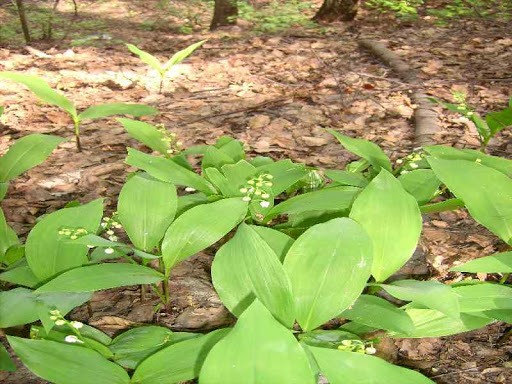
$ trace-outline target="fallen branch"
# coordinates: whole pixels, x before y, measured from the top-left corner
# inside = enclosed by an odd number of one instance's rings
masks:
[[[420,81],[417,76],[416,71],[412,68],[396,54],[390,50],[383,44],[372,40],[364,39],[359,41],[359,45],[368,50],[392,69],[402,80],[412,87],[411,98],[413,102],[417,106],[414,113],[415,125],[415,145],[422,146],[436,144],[434,137],[440,130],[437,117],[437,113],[433,110],[433,104],[428,100],[428,96],[422,91]]]

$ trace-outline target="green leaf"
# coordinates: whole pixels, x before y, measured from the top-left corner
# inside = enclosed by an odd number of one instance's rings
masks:
[[[114,354],[114,361],[126,368],[135,369],[138,364],[145,358],[167,345],[172,339],[173,332],[168,328],[156,326],[145,326],[134,328],[122,333],[113,340],[109,347]]]
[[[117,263],[113,264],[101,264],[75,268],[63,273],[37,289],[36,293],[49,292],[88,292],[124,286],[143,284],[151,284],[163,280],[163,275],[150,268],[134,264],[126,264]]]
[[[4,345],[0,342],[0,371],[8,371],[12,372],[16,371],[16,366],[10,356]]]
[[[180,216],[182,214],[186,211],[195,206],[203,204],[208,203],[208,199],[206,195],[202,193],[192,193],[192,194],[180,196],[178,198],[176,217]]]
[[[282,263],[286,254],[293,243],[294,239],[287,235],[277,230],[268,227],[256,226],[249,226],[267,243],[277,256]]]
[[[502,130],[512,125],[512,108],[509,107],[500,111],[487,114],[485,117],[486,122],[490,130],[491,136],[495,135]]]
[[[169,384],[180,383],[197,377],[205,359],[211,348],[231,330],[227,329],[219,329],[206,335],[179,342],[163,349],[153,354],[140,363],[135,372],[132,378],[131,384]]]
[[[222,136],[216,141],[215,147],[219,149],[230,157],[235,161],[239,161],[245,159],[245,154],[244,147],[243,143],[228,136]]]
[[[201,165],[201,169],[205,170],[210,167],[213,167],[219,169],[224,165],[228,164],[232,164],[236,162],[236,161],[224,152],[217,148],[213,146],[209,146],[205,153]]]
[[[14,72],[0,72],[0,79],[7,79],[24,85],[28,88],[39,98],[46,103],[57,106],[69,113],[72,117],[76,117],[77,112],[73,103],[68,98],[52,89],[44,80],[38,77]]]
[[[240,316],[251,304],[256,296],[281,323],[288,327],[292,327],[295,319],[294,306],[290,282],[282,265],[277,256],[272,249],[258,234],[253,228],[245,224],[241,224],[234,237],[219,249],[212,264],[212,280],[217,292],[223,303],[234,315]]]
[[[452,288],[459,297],[460,312],[478,312],[490,310],[501,310],[506,309],[512,311],[512,288],[504,285],[487,283],[480,284],[476,284]]]
[[[392,170],[391,162],[381,148],[372,142],[366,140],[353,138],[339,133],[329,128],[328,132],[332,134],[347,150],[361,157],[369,162],[378,173],[382,168],[389,172],[393,171]]]
[[[428,161],[439,179],[446,185],[455,196],[463,200],[469,212],[474,219],[508,243],[512,245],[512,180],[497,170],[477,163],[464,160],[443,160],[430,157]]]
[[[512,160],[493,156],[487,155],[478,150],[464,149],[461,150],[456,148],[439,145],[429,146],[423,148],[429,154],[437,158],[447,160],[459,160],[478,161],[485,166],[493,168],[512,178]]]
[[[91,119],[95,119],[102,118],[114,115],[130,115],[134,117],[139,117],[149,115],[153,115],[158,114],[158,110],[154,108],[147,105],[141,104],[119,103],[106,103],[108,104],[103,104],[91,106],[77,116],[80,120]]]
[[[0,182],[6,182],[15,178],[31,168],[41,164],[52,152],[57,146],[66,139],[55,136],[39,134],[31,134],[19,139],[10,147],[8,152],[0,158]]]
[[[68,345],[53,341],[43,340],[31,340],[8,336],[8,340],[17,355],[28,368],[39,377],[49,381],[61,384],[128,384],[130,381],[128,374],[119,366],[107,360],[97,352],[81,347],[72,345]]]
[[[317,382],[309,363],[307,355],[293,335],[293,333],[278,322],[263,305],[256,299],[253,303],[240,317],[233,330],[213,347],[206,359],[200,373],[199,384],[237,383],[242,379],[244,384],[294,383],[299,384],[313,384]]]
[[[10,269],[0,274],[0,280],[3,281],[9,282],[13,284],[25,286],[31,288],[35,286],[40,283],[40,279],[35,276],[28,265],[23,265],[18,267]]]
[[[156,127],[148,123],[125,118],[118,118],[117,121],[122,124],[130,136],[139,141],[154,151],[160,152],[162,155],[167,156],[168,145],[163,141],[164,135]]]
[[[208,40],[203,40],[189,46],[186,48],[174,54],[169,60],[163,67],[163,69],[166,73],[173,65],[175,65],[181,62],[189,56],[197,49],[207,41]]]
[[[474,273],[512,273],[512,252],[504,252],[472,260],[464,264],[451,268],[450,271],[456,271]]]
[[[241,160],[234,164],[227,164],[221,167],[221,170],[232,189],[231,193],[234,195],[241,195],[239,188],[243,187],[249,179],[255,176],[257,172],[256,168],[248,162],[244,160]]]
[[[77,227],[83,228],[90,233],[95,233],[99,227],[103,211],[102,200],[99,199],[79,207],[61,209],[44,217],[42,220],[37,223],[27,237],[25,251],[28,264],[35,275],[42,280],[49,278],[62,271],[82,265],[88,262],[87,256],[88,250],[87,245],[75,244],[69,243],[66,237],[57,233],[64,227],[78,228]]]
[[[441,184],[440,180],[438,179],[433,171],[429,169],[417,169],[401,175],[398,178],[405,190],[415,198],[420,205],[428,203],[436,194]]]
[[[291,215],[314,211],[344,211],[349,209],[356,195],[360,192],[360,188],[345,186],[335,187],[323,189],[295,196],[275,206],[264,219],[269,220],[279,215],[284,214]]]
[[[1,182],[0,180],[0,201],[2,201],[7,193],[9,185],[9,183],[7,182]],[[0,163],[1,161],[1,156],[0,158]]]
[[[432,309],[435,309],[453,318],[459,318],[459,304],[457,295],[451,286],[443,284],[435,280],[427,281],[405,280],[397,281],[390,284],[381,284],[380,286],[393,296],[401,300],[414,302]]]
[[[259,173],[271,174],[273,176],[272,183],[272,192],[273,196],[277,196],[292,186],[308,174],[309,172],[303,164],[296,164],[288,159],[262,165],[257,167]]]
[[[310,346],[326,348],[330,348],[337,349],[341,345],[344,340],[359,340],[360,338],[355,334],[342,330],[324,330],[320,329],[305,333],[302,333],[298,335],[300,341]]]
[[[0,265],[4,259],[8,249],[14,245],[19,244],[19,240],[15,232],[7,223],[3,212],[0,207]]]
[[[377,357],[359,353],[333,350],[324,348],[312,347],[308,347],[312,353],[318,364],[321,372],[325,375],[331,384],[387,384],[391,383],[396,384],[434,384],[434,382],[416,371],[411,370],[391,364]]]
[[[339,170],[326,170],[325,175],[336,183],[343,185],[364,188],[369,182],[364,176],[359,173],[345,171]]]
[[[309,229],[294,242],[287,254],[284,261],[284,267],[291,281],[295,303],[296,317],[303,330],[311,331],[334,317],[351,305],[362,292],[370,276],[372,253],[371,241],[361,226],[352,220],[345,218],[338,218],[325,223],[316,225]]]
[[[374,252],[372,268],[372,274],[377,281],[383,281],[402,267],[414,252],[422,229],[422,217],[416,200],[404,190],[399,181],[386,171],[382,170],[359,195],[354,202],[349,216],[362,225],[372,239]]]
[[[431,309],[407,308],[406,312],[413,322],[414,328],[412,332],[402,333],[393,333],[392,337],[404,338],[443,337],[482,328],[494,320],[481,316],[476,313],[473,315],[462,313],[459,319],[447,316],[441,312]]]
[[[376,296],[368,295],[361,295],[350,308],[341,313],[339,316],[360,324],[375,328],[405,333],[411,332],[414,328],[411,320],[405,311],[398,308],[386,300]]]
[[[128,148],[128,156],[126,159],[126,164],[142,169],[155,178],[159,180],[172,183],[176,185],[191,187],[196,189],[208,195],[216,192],[215,188],[210,183],[200,176],[193,172],[177,164],[171,160],[146,154],[131,148]]]
[[[135,246],[144,251],[149,252],[159,244],[169,226],[173,220],[177,209],[177,195],[175,185],[160,181],[143,174],[138,174],[128,180],[123,187],[119,195],[117,210],[119,215],[119,219],[130,239]]]
[[[0,292],[0,328],[6,328],[33,322],[39,319],[38,310],[38,302],[52,309],[57,308],[64,316],[73,309],[90,299],[91,295],[82,293],[50,294],[35,295],[31,290],[24,288],[17,288],[7,291]]]
[[[179,262],[210,246],[223,237],[245,218],[247,211],[247,203],[240,198],[229,198],[212,203],[199,205],[188,210],[176,219],[169,227],[164,237],[162,244],[162,255],[166,271],[168,271]]]
[[[134,45],[130,44],[126,44],[127,48],[133,53],[139,57],[143,62],[159,72],[159,73],[163,74],[165,71],[162,66],[162,65],[158,59],[154,56],[140,49]]]

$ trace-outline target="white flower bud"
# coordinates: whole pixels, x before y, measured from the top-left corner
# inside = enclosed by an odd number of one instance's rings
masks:
[[[194,188],[190,187],[186,187],[185,190],[187,192],[194,192],[197,190]]]
[[[412,169],[417,169],[418,167],[419,166],[415,163],[411,163],[409,164]]]
[[[114,253],[114,249],[110,247],[109,248],[105,248],[104,251],[104,253],[109,254],[110,254]]]
[[[247,193],[248,191],[248,189],[246,188],[240,188],[240,192],[243,193]]]
[[[261,201],[260,204],[261,207],[265,208],[269,207],[270,203],[267,201]]]
[[[60,326],[64,325],[66,323],[65,320],[61,319],[59,319],[55,321],[55,325]]]
[[[396,159],[396,164],[402,164],[403,162],[403,160],[402,159],[398,159],[397,161]]]
[[[372,355],[376,353],[377,352],[375,348],[373,347],[367,347],[365,350],[366,354]]]
[[[265,193],[261,195],[262,198],[267,199],[271,196],[267,193]]]
[[[80,329],[84,327],[83,326],[84,324],[78,321],[72,321],[71,324],[72,327],[76,329]]]
[[[241,199],[246,202],[247,202],[251,201],[251,198],[249,196],[245,196]]]
[[[69,343],[82,343],[82,341],[78,339],[78,337],[74,335],[67,335],[64,340]]]

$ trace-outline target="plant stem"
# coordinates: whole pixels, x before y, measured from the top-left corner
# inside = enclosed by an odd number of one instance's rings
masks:
[[[428,213],[433,213],[445,211],[459,209],[457,208],[462,208],[466,205],[464,203],[461,199],[453,198],[438,203],[430,204],[422,206],[420,208],[421,213],[425,214]]]
[[[80,124],[78,120],[74,120],[74,132],[76,140],[76,147],[78,152],[82,152],[82,149],[80,139]]]
[[[169,310],[170,304],[170,291],[169,287],[170,271],[166,271],[166,269],[162,259],[159,259],[159,266],[160,272],[164,274],[164,279],[162,283],[162,288],[163,300],[162,300],[166,310]]]
[[[162,75],[161,78],[159,86],[159,94],[162,94],[162,90],[163,86],[164,78]]]
[[[503,275],[501,279],[500,278],[499,284],[505,284],[508,279],[510,275],[510,273],[506,273],[504,274]]]

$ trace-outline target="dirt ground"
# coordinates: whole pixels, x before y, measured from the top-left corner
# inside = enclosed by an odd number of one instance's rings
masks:
[[[117,1],[102,2],[78,0],[79,16],[74,18],[70,1],[59,5],[59,17],[69,22],[95,26],[99,30],[82,32],[82,40],[69,34],[53,41],[36,41],[30,49],[9,45],[0,46],[0,70],[14,70],[41,76],[73,100],[80,110],[98,102],[137,102],[155,106],[162,113],[146,121],[163,124],[177,134],[186,146],[214,142],[220,135],[231,135],[249,145],[251,154],[293,159],[311,166],[336,169],[354,158],[340,147],[324,128],[332,128],[379,143],[394,161],[414,148],[412,115],[415,107],[409,98],[411,88],[357,44],[357,38],[372,38],[385,43],[418,71],[426,93],[451,102],[451,91],[467,91],[469,103],[482,113],[504,108],[511,94],[512,46],[509,24],[482,20],[453,22],[446,26],[438,26],[432,18],[403,23],[386,16],[363,12],[354,23],[328,25],[316,30],[296,27],[279,34],[257,34],[250,23],[242,21],[236,27],[207,32],[209,9],[198,9],[196,30],[189,34],[178,33],[177,18],[167,14],[155,2]],[[0,84],[0,105],[7,107],[0,124],[0,154],[16,139],[30,133],[49,133],[69,138],[45,163],[13,181],[2,205],[8,221],[23,237],[39,217],[62,207],[71,200],[88,201],[103,196],[109,213],[115,209],[116,198],[130,168],[124,162],[127,147],[141,148],[113,118],[85,123],[82,129],[83,153],[77,153],[72,137],[72,125],[65,113],[37,101],[28,91],[13,83]],[[209,330],[233,323],[233,318],[221,304],[209,279],[210,252],[196,256],[178,266],[170,283],[174,299],[172,313],[154,313],[156,298],[142,298],[137,288],[97,292],[90,304],[73,312],[72,316],[112,334],[135,323],[155,322],[181,330]],[[389,359],[422,372],[438,383],[512,383],[512,341],[504,336],[510,326],[497,322],[481,330],[444,338],[394,340],[385,343]],[[450,283],[469,276],[447,271],[458,263],[506,249],[500,240],[475,223],[463,210],[426,216],[420,250],[427,261],[409,273]],[[169,75],[159,95],[157,75],[130,54],[122,42],[132,43],[163,59],[201,38],[209,41]],[[441,129],[436,138],[438,143],[475,149],[479,144],[476,131],[468,120],[438,108]],[[502,132],[489,147],[489,153],[512,158],[512,130]],[[0,373],[2,383],[43,383],[24,369],[12,374]],[[490,279],[494,276],[475,275],[471,278]],[[7,14],[0,8],[0,25]]]

